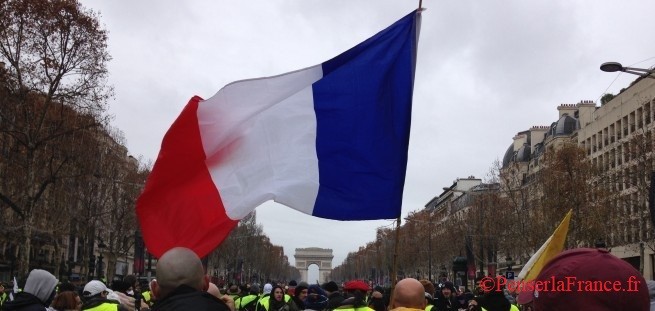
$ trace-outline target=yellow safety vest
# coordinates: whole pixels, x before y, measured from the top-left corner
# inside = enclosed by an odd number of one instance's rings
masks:
[[[149,291],[144,291],[146,292],[142,292],[143,301],[148,305],[150,306],[151,304],[151,292]]]
[[[357,307],[359,308],[354,308],[351,306],[343,306],[335,309],[333,310],[348,311],[375,311],[375,310],[367,306]]]
[[[520,311],[518,307],[512,304],[511,303],[510,311]],[[481,308],[482,311],[486,311],[486,309],[482,307]]]
[[[9,295],[7,293],[3,292],[0,295],[0,307],[2,307],[2,306],[7,299],[8,299]]]
[[[119,305],[115,303],[113,303],[105,302],[95,307],[87,309],[84,309],[84,311],[115,311],[119,310]]]
[[[243,307],[256,300],[259,297],[256,295],[248,295],[246,296],[240,297],[235,300],[235,308],[238,310]]]
[[[431,303],[429,306],[428,304],[425,308],[425,311],[431,311],[433,307],[433,306]]]
[[[261,298],[258,302],[258,304],[261,304],[265,309],[267,311],[269,310],[270,296],[271,295]],[[285,294],[285,298],[284,296],[285,302],[290,302],[288,301],[292,298],[290,296]],[[261,310],[256,310],[259,311],[263,311]]]
[[[270,296],[265,296],[260,299],[257,304],[259,305],[260,304],[263,306],[265,311],[267,311],[269,308]],[[261,310],[256,310],[259,311],[263,311]]]

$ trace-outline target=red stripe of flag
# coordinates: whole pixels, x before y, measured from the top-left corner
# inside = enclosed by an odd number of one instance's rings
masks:
[[[138,200],[136,208],[145,243],[150,253],[158,257],[173,247],[186,247],[195,251],[199,257],[203,257],[213,250],[230,232],[238,222],[227,217],[218,191],[214,185],[205,163],[206,159],[201,140],[196,112],[201,98],[195,95],[190,101],[164,137],[158,158],[146,183],[144,191]]]

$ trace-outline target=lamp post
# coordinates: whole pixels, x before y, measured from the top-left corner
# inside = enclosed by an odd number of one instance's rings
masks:
[[[600,69],[605,72],[615,72],[619,71],[628,73],[638,75],[642,77],[647,77],[655,79],[655,76],[652,74],[655,73],[655,69],[646,69],[630,67],[624,67],[621,63],[615,62],[606,62],[600,65]]]
[[[448,272],[447,268],[445,264],[442,264],[440,268],[440,273],[441,273],[439,278],[439,282],[445,282],[448,278]]]
[[[104,277],[104,263],[103,259],[104,259],[103,255],[104,249],[108,246],[100,239],[98,244],[99,252],[97,267],[97,277],[101,279]]]
[[[428,258],[429,256],[428,269],[428,281],[429,279],[431,283],[432,281],[432,235],[432,220],[431,222],[432,217],[430,217],[430,228],[428,229],[429,231],[429,248],[428,253],[429,251]]]
[[[506,271],[512,271],[512,268],[515,263],[512,259],[512,257],[508,255],[505,259],[506,261]]]

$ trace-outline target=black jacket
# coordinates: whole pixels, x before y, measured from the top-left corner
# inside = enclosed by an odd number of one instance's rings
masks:
[[[35,296],[31,294],[24,292],[19,292],[15,297],[14,301],[7,301],[2,305],[2,310],[11,311],[42,311],[46,310],[46,305]]]
[[[158,310],[164,311],[185,310],[207,311],[211,310],[216,311],[230,311],[229,307],[221,300],[206,292],[197,290],[187,285],[181,285],[167,296],[160,300],[156,301],[151,310],[155,311]]]
[[[327,309],[332,310],[338,308],[341,304],[345,298],[339,291],[331,293],[328,297],[328,304]]]
[[[453,294],[449,299],[445,298],[443,295],[439,295],[441,296],[438,296],[433,300],[434,302],[433,310],[440,311],[456,311],[460,308],[465,308],[465,306],[460,306],[459,302]]]

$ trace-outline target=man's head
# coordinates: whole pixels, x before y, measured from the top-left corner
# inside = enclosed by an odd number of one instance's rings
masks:
[[[55,289],[58,283],[58,281],[55,276],[54,276],[47,271],[38,269],[33,269],[29,274],[25,284],[24,291],[33,295],[37,297],[41,301],[46,304],[49,305],[54,297],[55,293]]]
[[[205,273],[200,259],[195,252],[187,248],[177,247],[169,250],[160,257],[157,263],[157,280],[152,285],[152,293],[159,299],[163,299],[181,285],[185,285],[201,291],[206,291],[209,285],[209,280]]]
[[[447,298],[449,298],[454,295],[452,294],[456,291],[453,283],[449,281],[447,281],[443,283],[441,287],[441,291],[444,297]]]
[[[239,288],[237,284],[231,284],[228,289],[228,291],[227,293],[231,295],[235,295],[239,294]]]
[[[367,292],[371,290],[367,283],[361,280],[353,280],[345,283],[343,288],[344,292],[349,293],[355,295],[360,295],[364,298],[366,296]]]
[[[305,289],[304,285],[300,285],[296,287],[297,293],[299,289],[303,289],[302,291],[306,292],[307,294],[304,300],[306,309],[315,310],[325,310],[328,304],[328,300],[327,293],[317,284],[313,284]]]
[[[338,286],[335,281],[330,281],[322,285],[322,288],[329,294],[340,291],[339,290]]]
[[[84,287],[83,291],[83,295],[85,298],[100,297],[107,297],[108,291],[108,289],[105,284],[98,280],[92,280],[87,283]]]
[[[394,296],[392,304],[392,308],[396,308],[401,307],[419,309],[424,309],[426,305],[425,294],[424,286],[418,280],[411,278],[407,278],[398,282],[394,290]]]
[[[562,252],[546,264],[535,280],[535,284],[547,282],[554,283],[558,290],[552,290],[537,287],[534,293],[533,305],[535,311],[552,310],[649,310],[649,298],[645,280],[639,272],[628,263],[614,256],[606,249],[579,248]],[[559,283],[563,287],[557,287]]]
[[[125,282],[131,286],[135,286],[137,283],[137,279],[135,275],[128,275],[124,277],[123,280]]]
[[[294,289],[294,296],[298,298],[298,299],[302,301],[303,300],[307,297],[308,293],[308,288],[304,286],[296,286]]]
[[[271,292],[273,288],[272,284],[268,283],[264,285],[263,292],[264,295],[269,294],[271,294]]]
[[[250,286],[249,290],[249,294],[254,295],[259,295],[260,293],[260,289],[259,285],[255,284],[254,284]]]

